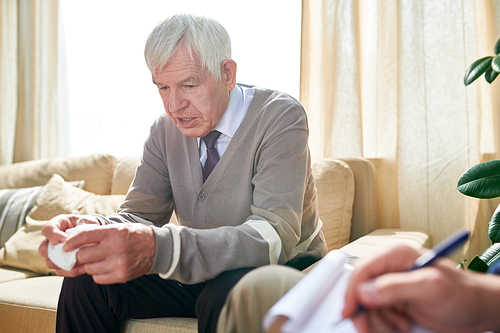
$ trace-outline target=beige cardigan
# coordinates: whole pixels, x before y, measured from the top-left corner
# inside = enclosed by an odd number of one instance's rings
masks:
[[[184,136],[164,113],[157,119],[145,144],[144,152],[133,183],[118,213],[107,218],[107,223],[134,221],[155,224],[156,254],[151,273],[158,273],[164,278],[170,278],[186,283],[196,283],[213,278],[225,271],[243,267],[254,267],[270,264],[283,264],[296,261],[304,257],[321,258],[327,251],[318,216],[316,191],[312,174],[308,143],[308,125],[304,109],[296,100],[282,93],[254,87],[255,94],[246,116],[217,165],[207,180],[203,183],[196,138]],[[181,226],[167,224],[174,209]]]

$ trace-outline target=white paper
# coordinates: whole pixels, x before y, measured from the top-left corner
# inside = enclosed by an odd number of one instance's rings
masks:
[[[345,293],[354,268],[348,264],[348,255],[339,250],[331,251],[285,295],[268,311],[263,321],[263,326],[266,331],[278,316],[284,316],[289,318],[281,328],[281,333],[356,333],[357,331],[350,319],[342,319],[342,312],[344,305]],[[412,333],[431,333],[417,326],[413,326]]]
[[[348,255],[338,250],[334,250],[329,253],[285,295],[269,310],[264,319],[264,328],[268,329],[277,316],[281,315],[290,318],[282,327],[282,332],[286,333],[305,332],[313,332],[317,333],[335,331],[329,330],[333,323],[337,323],[341,317],[344,298],[338,296],[343,296],[352,271],[352,266],[348,265]],[[356,330],[349,330],[349,319],[343,322],[342,332],[356,332]],[[322,306],[322,304],[330,304],[327,306]]]

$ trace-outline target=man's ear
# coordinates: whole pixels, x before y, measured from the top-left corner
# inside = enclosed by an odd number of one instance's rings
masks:
[[[232,91],[234,88],[236,84],[236,75],[237,67],[236,62],[231,59],[226,59],[221,63],[222,80],[224,80],[228,89],[228,91]]]

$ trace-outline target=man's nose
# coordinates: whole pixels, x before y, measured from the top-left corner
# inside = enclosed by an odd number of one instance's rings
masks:
[[[174,113],[179,111],[186,107],[188,103],[187,102],[183,95],[182,91],[179,89],[172,89],[170,94],[169,103],[169,109],[171,113]]]

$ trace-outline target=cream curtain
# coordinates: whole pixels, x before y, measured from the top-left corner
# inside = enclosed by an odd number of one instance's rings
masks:
[[[466,88],[463,83],[464,70],[478,58],[493,54],[493,47],[500,34],[500,1],[471,0],[303,0],[302,64],[301,69],[301,101],[308,112],[310,127],[310,142],[313,158],[349,156],[360,156],[373,159],[378,172],[379,198],[381,227],[421,229],[429,233],[435,244],[459,228],[464,226],[473,231],[473,239],[455,259],[468,258],[481,253],[490,244],[487,234],[487,224],[497,202],[467,198],[456,190],[457,181],[464,171],[478,162],[499,157],[500,101],[500,79],[489,85],[482,77]]]
[[[59,91],[60,83],[60,64],[58,0],[0,0],[0,165],[40,158],[53,157],[59,155],[63,145],[60,141],[60,119],[61,101]]]

